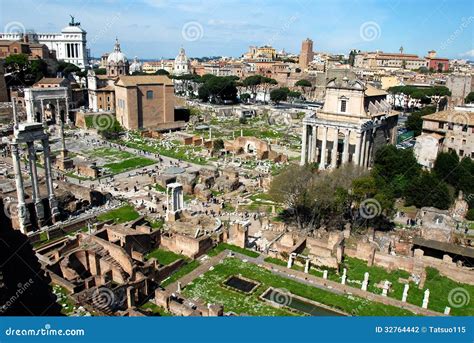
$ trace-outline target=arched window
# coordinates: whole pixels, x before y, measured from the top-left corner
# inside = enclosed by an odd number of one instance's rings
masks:
[[[149,99],[153,99],[153,91],[149,90],[146,92],[146,98]]]

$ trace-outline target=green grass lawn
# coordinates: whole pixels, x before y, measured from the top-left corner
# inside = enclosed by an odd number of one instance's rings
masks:
[[[84,154],[86,154],[90,157],[99,157],[109,161],[123,160],[135,157],[135,155],[127,151],[123,151],[116,149],[103,147],[105,148],[99,148],[88,151]]]
[[[197,151],[199,150],[199,147],[184,146],[180,145],[175,147],[171,149],[167,149],[163,147],[153,145],[146,141],[140,138],[136,137],[136,140],[132,141],[125,141],[121,140],[114,142],[122,145],[132,148],[162,155],[168,157],[178,159],[196,164],[203,165],[207,165],[206,158],[201,157],[197,156],[193,156],[192,150]]]
[[[123,161],[104,164],[103,167],[107,169],[110,173],[114,174],[121,173],[126,171],[143,167],[151,165],[155,163],[155,161],[144,157],[134,157]]]
[[[221,243],[207,253],[208,256],[215,256],[227,249],[247,256],[255,258],[259,256],[259,253],[233,245],[225,243]]]
[[[365,300],[357,297],[335,294],[325,290],[305,285],[294,280],[277,276],[265,269],[251,263],[246,263],[236,258],[227,258],[221,263],[216,265],[213,270],[205,273],[203,277],[198,277],[185,287],[183,293],[186,297],[194,299],[198,298],[210,303],[218,303],[223,304],[226,311],[232,311],[239,314],[279,316],[293,315],[293,313],[283,308],[274,307],[258,298],[269,286],[274,287],[308,299],[322,303],[354,315],[376,315],[385,316],[392,315],[397,316],[414,315],[409,311],[391,306]],[[231,275],[239,275],[257,281],[261,283],[255,291],[249,295],[233,291],[221,285]]]
[[[151,258],[156,258],[161,265],[167,265],[172,263],[178,260],[179,259],[185,259],[185,257],[181,255],[179,255],[173,252],[159,248],[156,248],[145,256],[146,261],[147,260]]]
[[[448,295],[451,290],[461,288],[465,290],[469,295],[470,299],[474,299],[474,286],[458,283],[446,277],[440,275],[437,269],[431,268],[427,268],[427,278],[423,289],[419,289],[415,283],[410,282],[410,288],[408,293],[407,302],[421,307],[425,290],[430,288],[430,298],[428,309],[443,313],[446,306],[451,307],[451,315],[466,316],[470,316],[474,315],[474,308],[468,304],[458,308],[452,307],[449,303]],[[388,271],[381,267],[374,266],[368,267],[365,261],[355,258],[345,256],[342,268],[347,268],[347,277],[346,284],[356,288],[361,288],[361,283],[364,278],[364,273],[369,271],[369,278],[368,291],[377,294],[382,294],[382,289],[375,286],[380,282],[387,280],[393,284],[387,296],[401,301],[404,287],[404,284],[399,282],[399,278],[408,279],[411,275],[407,272],[402,270]],[[328,269],[328,279],[337,282],[341,282],[341,276],[333,269]],[[286,267],[287,262],[280,259],[268,257],[264,261],[281,266]],[[321,277],[323,273],[314,267],[310,268],[310,274]],[[302,271],[305,269],[301,266],[294,264],[291,269]],[[328,268],[318,267],[322,270]]]
[[[188,274],[198,267],[200,265],[199,261],[195,260],[192,260],[180,268],[166,279],[161,282],[161,286],[165,287],[171,284],[179,279],[184,276]]]
[[[100,221],[107,221],[112,219],[117,223],[124,223],[133,220],[137,219],[139,216],[139,214],[132,205],[126,205],[119,208],[110,211],[100,215],[96,218]]]
[[[52,285],[53,289],[53,292],[58,295],[58,301],[57,301],[61,306],[61,313],[65,315],[69,315],[70,314],[74,311],[75,307],[75,303],[69,298],[69,292],[63,287],[59,285],[54,284]]]
[[[159,184],[155,184],[154,187],[158,192],[166,193],[166,188],[162,186]]]

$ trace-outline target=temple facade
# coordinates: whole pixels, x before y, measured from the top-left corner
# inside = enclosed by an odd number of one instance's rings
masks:
[[[385,100],[387,93],[377,89],[358,80],[351,80],[347,77],[340,79],[335,78],[329,81],[326,87],[325,103],[322,109],[307,116],[303,119],[301,165],[309,163],[317,163],[320,170],[336,168],[344,163],[353,163],[367,169],[371,166],[375,152],[382,144],[396,144],[396,128],[398,115],[391,112],[391,107]]]

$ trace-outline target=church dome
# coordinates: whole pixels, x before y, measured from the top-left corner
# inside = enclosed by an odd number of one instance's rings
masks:
[[[178,55],[175,59],[175,63],[185,64],[188,63],[188,59],[185,53],[185,52],[184,48],[181,48],[179,53]]]
[[[118,39],[116,39],[115,48],[114,46],[114,51],[110,53],[107,59],[107,62],[108,64],[113,63],[121,63],[119,62],[126,63],[127,61],[126,55],[121,52],[121,50],[120,45],[118,41]]]

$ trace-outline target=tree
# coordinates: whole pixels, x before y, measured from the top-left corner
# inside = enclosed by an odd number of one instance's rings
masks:
[[[296,165],[290,165],[273,179],[269,192],[270,196],[277,202],[284,204],[288,211],[288,217],[296,221],[297,224],[300,229],[304,229],[310,220],[312,204],[314,197],[311,186],[313,175],[309,167]]]
[[[260,82],[260,87],[264,92],[264,101],[266,101],[266,96],[269,89],[273,86],[278,84],[278,82],[274,79],[266,77],[261,77]]]
[[[420,175],[412,179],[409,186],[410,191],[406,195],[406,203],[408,206],[413,205],[420,208],[426,206],[435,207],[439,209],[448,209],[452,202],[452,195],[449,190],[448,185],[434,174],[423,170]]]
[[[38,81],[43,77],[48,75],[47,69],[47,65],[45,61],[41,59],[29,60],[27,54],[14,54],[5,58],[5,65],[4,63],[5,73],[10,74],[5,77],[9,85],[22,86],[29,86]]]
[[[458,181],[458,172],[459,158],[456,152],[454,150],[450,152],[443,152],[439,153],[435,161],[433,171],[439,179],[443,180],[452,185],[457,187]]]
[[[282,101],[286,101],[288,97],[288,93],[289,93],[286,89],[282,88],[278,88],[273,90],[270,92],[270,100],[278,104],[279,103]]]
[[[223,140],[219,138],[220,139],[215,139],[213,142],[213,152],[218,152],[223,149],[224,149],[224,142]]]
[[[250,92],[250,93],[254,99],[256,96],[258,87],[261,83],[262,76],[260,75],[253,75],[244,79],[243,82],[244,87],[246,87]]]
[[[246,93],[244,93],[240,95],[240,98],[242,102],[247,103],[251,97],[250,94]]]
[[[434,106],[427,106],[422,109],[418,111],[413,112],[408,116],[407,121],[404,126],[409,130],[414,131],[414,135],[417,136],[421,134],[422,130],[422,125],[423,121],[422,117],[429,114],[435,113],[436,109]]]
[[[94,69],[95,74],[98,75],[105,75],[106,73],[106,69],[104,68],[98,68]]]
[[[208,74],[202,77],[201,80],[203,83],[199,88],[198,93],[198,97],[203,101],[209,101],[218,103],[223,102],[230,101],[235,102],[237,97],[237,89],[235,85],[235,77],[220,77]]]
[[[306,89],[312,87],[312,85],[310,81],[305,79],[301,79],[295,83],[295,86],[300,87],[301,87],[303,94],[306,94]]]
[[[297,99],[301,98],[301,93],[297,91],[290,91],[287,93],[287,97],[293,101]]]
[[[75,65],[67,62],[61,61],[60,61],[58,65],[57,72],[60,72],[64,77],[68,77],[70,74],[74,74],[81,71],[81,69]]]
[[[158,69],[155,73],[155,75],[169,75],[171,74],[167,71],[163,69]]]
[[[398,149],[392,145],[385,145],[376,151],[374,159],[374,165],[372,174],[376,180],[378,186],[384,193],[389,194],[394,197],[403,197],[408,191],[408,185],[410,180],[418,176],[421,170],[421,168],[416,159],[411,149],[401,150]]]
[[[465,99],[465,103],[473,103],[474,101],[474,92],[470,92]]]

